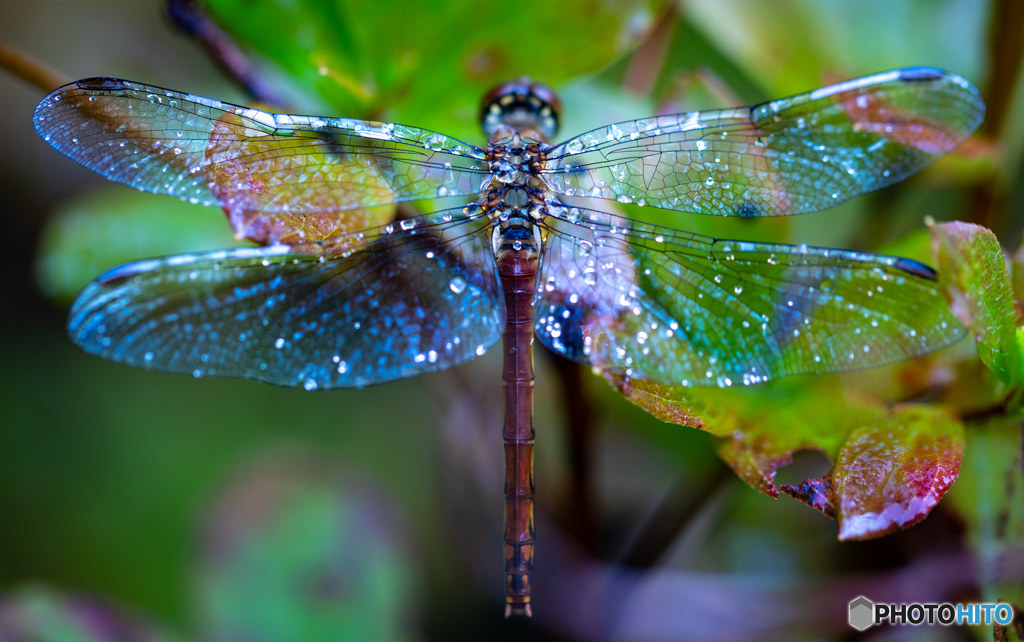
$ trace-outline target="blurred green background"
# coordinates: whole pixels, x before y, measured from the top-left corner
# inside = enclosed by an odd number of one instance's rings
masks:
[[[76,350],[64,335],[66,304],[88,280],[118,261],[236,244],[220,212],[116,187],[61,157],[36,136],[30,122],[41,91],[3,73],[0,172],[6,238],[0,298],[0,590],[32,585],[102,596],[187,639],[235,639],[216,626],[220,616],[246,619],[245,609],[219,611],[204,530],[219,522],[216,498],[241,477],[259,485],[251,463],[316,452],[319,464],[348,479],[334,496],[293,466],[285,477],[327,494],[347,525],[374,505],[387,514],[387,527],[352,527],[344,533],[354,552],[378,542],[392,589],[357,610],[402,624],[356,635],[352,639],[767,639],[849,639],[845,602],[873,586],[879,596],[898,579],[939,600],[974,596],[979,588],[962,565],[963,520],[941,505],[923,524],[875,542],[836,543],[835,522],[787,497],[774,501],[736,480],[715,457],[709,434],[660,422],[626,402],[598,378],[572,371],[538,348],[537,402],[538,570],[561,578],[538,578],[537,620],[505,622],[501,616],[500,350],[450,372],[353,391],[310,393],[241,381],[186,378],[137,370],[92,358]],[[749,222],[630,210],[683,229],[724,236],[895,252],[929,261],[923,218],[973,220],[992,228],[1011,250],[1024,230],[1024,115],[1019,78],[1024,19],[1011,1],[919,0],[844,2],[837,0],[529,3],[424,2],[210,1],[209,7],[293,111],[390,120],[435,129],[477,144],[476,101],[496,81],[526,74],[556,87],[566,107],[561,138],[616,120],[760,101],[891,68],[916,65],[942,66],[967,78],[985,91],[991,118],[979,139],[902,186],[855,200],[824,213],[784,220]],[[115,76],[235,102],[251,100],[195,42],[177,31],[156,0],[40,0],[5,6],[0,38],[69,77]],[[808,454],[780,472],[779,482],[796,483],[829,469],[824,456]],[[585,418],[590,481],[581,496],[571,434]],[[971,639],[984,633],[906,629],[898,639]],[[595,593],[612,587],[624,598],[620,611],[597,611]],[[869,388],[899,375],[891,369],[842,380]],[[750,621],[710,626],[734,607],[744,609]],[[255,613],[274,597],[256,593],[242,601]],[[304,639],[339,639],[330,621]],[[39,588],[26,601],[49,599]]]

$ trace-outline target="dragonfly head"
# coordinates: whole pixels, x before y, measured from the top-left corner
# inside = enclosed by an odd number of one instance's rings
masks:
[[[503,138],[517,132],[523,137],[550,141],[558,130],[561,102],[553,90],[546,86],[523,78],[500,84],[486,93],[482,101],[481,118],[481,125],[489,139]]]

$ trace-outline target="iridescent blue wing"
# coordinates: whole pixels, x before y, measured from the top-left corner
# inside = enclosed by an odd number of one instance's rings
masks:
[[[332,254],[314,254],[318,247],[294,248],[275,246],[186,255],[126,264],[106,272],[83,291],[71,310],[68,328],[71,339],[86,351],[111,360],[157,370],[205,376],[246,377],[280,385],[313,388],[356,387],[441,370],[476,357],[499,339],[505,322],[504,304],[489,238],[490,219],[475,208],[438,212],[354,235],[346,246],[334,246]]]
[[[238,236],[271,243],[279,239],[258,228],[275,215],[291,219],[291,227],[335,227],[348,232],[385,221],[355,210],[411,200],[478,193],[490,179],[482,149],[434,132],[388,123],[348,119],[275,114],[138,83],[98,77],[66,85],[47,96],[34,111],[34,124],[39,134],[61,153],[107,178],[147,192],[169,194],[191,202],[223,206]]]
[[[788,375],[839,372],[888,364],[946,347],[967,334],[949,310],[930,267],[906,259],[840,250],[717,239],[638,222],[593,210],[552,208],[544,224],[549,234],[543,253],[534,316],[538,340],[555,352],[587,365],[669,385],[726,386],[757,383]]]
[[[658,117],[609,125],[565,142],[549,151],[545,179],[558,194],[612,199],[668,209],[725,216],[775,216],[806,213],[831,207],[852,197],[899,182],[957,147],[979,127],[984,115],[984,104],[978,90],[960,76],[932,68],[909,68],[878,74],[755,106]]]

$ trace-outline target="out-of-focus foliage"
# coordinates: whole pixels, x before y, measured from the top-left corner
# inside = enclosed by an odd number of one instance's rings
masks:
[[[0,640],[7,642],[171,642],[181,639],[144,622],[139,616],[129,614],[117,607],[95,598],[62,593],[42,587],[30,587],[0,598]]]
[[[202,532],[195,604],[199,612],[198,629],[192,639],[210,642],[257,640],[268,642],[332,642],[338,640],[389,642],[415,639],[409,628],[414,620],[415,571],[411,563],[408,539],[390,498],[372,485],[338,469],[336,463],[316,457],[291,453],[260,462],[236,477],[206,511],[207,521]],[[105,603],[44,588],[29,588],[0,598],[0,641],[11,642],[170,642],[179,638]]]
[[[1024,486],[1024,435],[1019,421],[1001,418],[975,423],[968,432],[961,477],[949,494],[953,507],[967,525],[967,537],[975,556],[983,599],[987,601],[1003,600],[1012,603],[1019,611],[1024,605],[1024,583],[1019,579],[1024,566]]]
[[[153,257],[231,247],[237,244],[226,221],[208,208],[171,198],[151,199],[149,195],[122,189],[106,187],[67,201],[56,213],[42,238],[36,267],[38,282],[46,295],[67,305],[97,275],[113,266],[146,256]]]
[[[327,642],[338,640],[394,641],[408,637],[405,627],[412,623],[415,570],[404,532],[390,499],[377,489],[340,472],[336,464],[306,456],[252,467],[234,480],[208,511],[208,521],[202,535],[198,587],[201,638],[208,641],[261,640],[268,642]]]

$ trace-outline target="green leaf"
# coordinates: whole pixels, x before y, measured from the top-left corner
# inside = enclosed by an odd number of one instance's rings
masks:
[[[388,497],[367,483],[341,475],[334,464],[305,456],[261,463],[234,480],[215,505],[203,541],[199,596],[203,638],[210,641],[257,640],[264,642],[328,642],[336,640],[359,640],[363,642],[389,642],[410,636],[403,628],[410,619],[414,566],[404,545],[401,523]]]
[[[592,3],[582,0],[535,5],[531,10],[512,10],[503,3],[408,3],[386,0],[341,3],[334,0],[204,0],[204,5],[226,31],[258,55],[265,69],[276,65],[300,94],[312,98],[302,106],[352,117],[372,117],[422,126],[462,138],[478,136],[477,112],[480,96],[494,84],[527,73],[543,73],[537,80],[554,85],[604,66],[637,43],[654,17],[653,3]],[[543,46],[524,46],[524,33],[558,34],[545,40]],[[586,29],[578,26],[585,15]]]
[[[1021,354],[1016,337],[1016,319],[1011,281],[998,240],[992,232],[975,224],[960,222],[932,224],[932,237],[939,263],[939,282],[945,291],[953,312],[974,334],[980,359],[1006,383],[1016,386],[1020,381]]]
[[[42,587],[30,587],[0,598],[0,640],[13,642],[17,641],[36,642],[170,642],[176,638],[97,599],[67,595]]]
[[[852,430],[840,451],[835,465],[825,478],[807,480],[799,486],[783,485],[782,490],[839,521],[839,540],[859,540],[875,538],[910,526],[924,519],[956,480],[964,450],[964,430],[962,424],[943,409],[925,406],[896,406],[888,417]]]
[[[872,400],[847,393],[836,376],[794,377],[741,389],[686,388],[663,386],[651,382],[629,379],[606,371],[602,374],[626,398],[664,421],[705,430],[719,437],[716,447],[717,454],[750,486],[772,497],[780,495],[774,479],[778,469],[792,462],[793,454],[800,450],[817,450],[834,460],[848,432],[885,414],[884,407]]]
[[[39,286],[46,295],[60,302],[68,303],[93,279],[107,269],[126,262],[139,259],[232,247],[240,244],[233,236],[223,214],[219,209],[190,204],[172,197],[156,197],[120,187],[104,187],[67,201],[48,221],[44,230],[35,268]]]
[[[1024,241],[1018,247],[1010,258],[1011,270],[1011,278],[1015,307],[1018,313],[1018,321],[1024,311]]]

